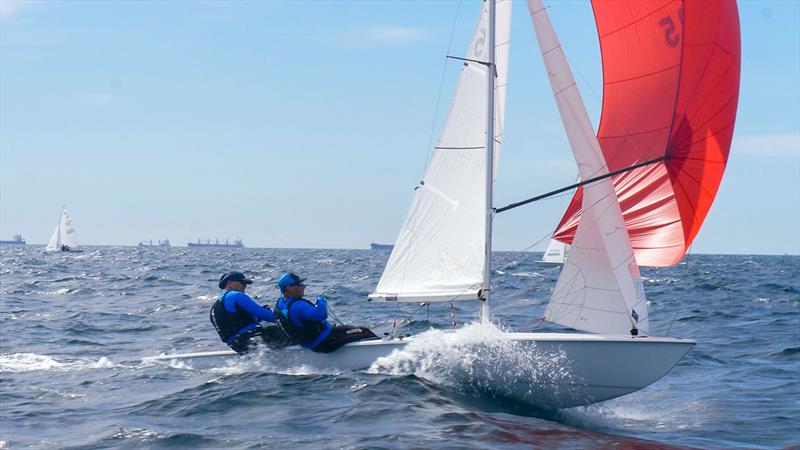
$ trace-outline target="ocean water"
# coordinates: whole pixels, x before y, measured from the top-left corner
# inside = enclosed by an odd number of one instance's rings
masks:
[[[257,281],[247,291],[261,303],[274,303],[278,293],[271,283],[286,269],[309,276],[307,295],[326,294],[337,317],[348,323],[367,325],[380,333],[390,331],[396,320],[398,334],[451,328],[453,316],[460,326],[476,320],[476,304],[458,303],[452,312],[449,304],[425,307],[368,303],[365,298],[377,282],[389,253],[360,250],[263,249],[205,250],[86,246],[84,253],[46,253],[38,246],[3,246],[0,252],[0,449],[11,448],[446,448],[780,448],[800,445],[800,258],[796,256],[742,256],[690,255],[685,262],[670,268],[641,270],[650,302],[652,334],[697,339],[697,344],[666,377],[639,392],[599,404],[552,412],[536,410],[476,389],[457,370],[469,356],[433,346],[428,364],[406,364],[355,372],[320,371],[304,367],[282,367],[270,361],[269,352],[243,358],[235,357],[202,367],[191,362],[158,363],[142,359],[162,353],[224,350],[208,320],[208,308],[219,292],[215,285],[221,272],[242,269]],[[494,319],[501,328],[517,331],[551,331],[559,328],[539,321],[560,269],[538,265],[539,253],[497,253],[494,257]],[[477,325],[471,325],[448,338],[469,340]],[[557,367],[558,359],[534,362]]]

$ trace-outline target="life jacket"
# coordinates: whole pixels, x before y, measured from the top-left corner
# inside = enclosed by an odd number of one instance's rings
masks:
[[[299,327],[294,323],[290,317],[290,310],[295,301],[302,301],[314,306],[314,304],[303,298],[292,298],[285,301],[284,308],[276,308],[276,317],[285,334],[293,341],[303,346],[313,342],[329,326],[323,321],[317,321],[304,318],[298,318],[298,321],[303,325]]]
[[[214,302],[210,310],[210,320],[218,333],[222,341],[228,344],[243,331],[247,327],[251,328],[259,323],[254,320],[253,316],[242,309],[234,303],[235,313],[229,312],[225,307],[224,303],[225,297],[232,291],[227,291]]]

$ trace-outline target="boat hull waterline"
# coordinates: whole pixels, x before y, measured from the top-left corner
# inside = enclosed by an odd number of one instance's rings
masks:
[[[587,405],[615,398],[640,390],[665,376],[696,343],[692,340],[664,337],[578,334],[574,333],[501,333],[501,340],[515,346],[515,352],[543,355],[542,361],[557,361],[559,375],[532,373],[522,368],[518,359],[467,358],[468,380],[458,386],[470,388],[469,383],[476,383],[475,391],[484,394],[488,393],[543,409],[553,410]],[[270,361],[280,367],[306,367],[341,371],[368,370],[382,374],[400,352],[412,350],[419,337],[414,336],[402,339],[362,341],[351,343],[330,354],[315,353],[297,346],[268,352]],[[165,355],[145,358],[147,362],[228,358],[237,354],[227,351]],[[498,342],[471,342],[469,355],[479,354],[483,350],[490,351]],[[390,369],[390,373],[399,373]]]

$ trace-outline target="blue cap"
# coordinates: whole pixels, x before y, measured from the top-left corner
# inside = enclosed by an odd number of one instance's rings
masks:
[[[246,285],[252,284],[254,282],[246,277],[243,273],[236,271],[231,271],[223,274],[220,278],[218,285],[220,289],[224,289],[228,281],[238,281]]]
[[[306,278],[301,278],[293,272],[288,273],[284,273],[278,280],[277,285],[283,293],[287,287],[293,285],[302,285]]]

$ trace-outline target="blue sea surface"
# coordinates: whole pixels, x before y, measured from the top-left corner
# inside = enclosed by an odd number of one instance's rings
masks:
[[[307,295],[326,294],[336,316],[346,322],[370,326],[379,333],[390,332],[396,319],[398,333],[416,333],[432,328],[452,328],[451,305],[388,304],[367,302],[367,295],[377,283],[389,253],[365,250],[136,248],[130,247],[85,247],[83,253],[45,253],[40,246],[4,246],[0,252],[0,449],[11,448],[379,448],[394,449],[417,448],[781,448],[800,444],[800,256],[691,255],[673,268],[641,269],[650,303],[651,334],[695,339],[698,343],[666,377],[639,392],[595,405],[552,412],[536,410],[471,388],[464,380],[448,379],[448,370],[383,373],[379,371],[336,372],[271,364],[268,352],[241,358],[235,356],[206,368],[190,362],[142,362],[154,354],[225,350],[210,324],[207,311],[219,292],[216,285],[222,271],[243,270],[256,281],[247,291],[261,303],[273,304],[278,294],[273,284],[282,271],[292,270],[309,277]],[[500,253],[494,255],[492,314],[499,327],[515,331],[552,331],[560,328],[539,321],[560,269],[539,265],[540,253]],[[476,320],[477,304],[461,302],[453,306],[458,325]],[[451,354],[439,364],[458,364],[459,354]]]

